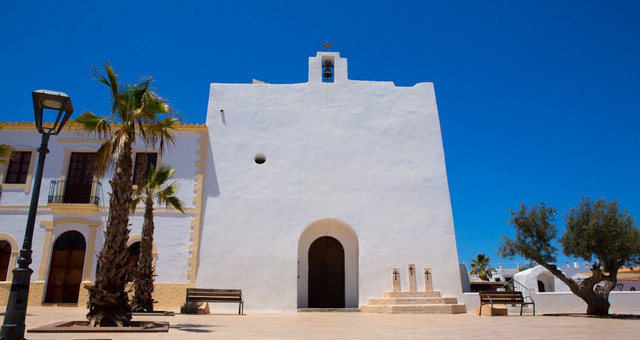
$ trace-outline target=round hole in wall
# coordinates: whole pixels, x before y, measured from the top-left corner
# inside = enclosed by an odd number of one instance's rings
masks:
[[[266,162],[266,156],[264,154],[260,153],[259,153],[255,155],[255,163],[260,164],[262,164]]]

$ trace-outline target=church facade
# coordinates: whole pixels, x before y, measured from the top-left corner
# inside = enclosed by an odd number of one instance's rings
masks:
[[[391,288],[392,267],[406,268],[412,262],[419,269],[431,267],[434,288],[446,295],[461,296],[461,282],[440,125],[433,83],[420,83],[410,87],[399,87],[390,82],[349,80],[347,60],[335,52],[320,52],[309,60],[309,82],[296,84],[211,84],[206,124],[210,134],[210,157],[207,161],[205,192],[207,200],[203,215],[206,222],[202,235],[202,245],[196,286],[241,288],[245,294],[246,305],[265,310],[293,310],[300,308],[358,307]]]
[[[179,308],[186,287],[243,289],[246,310],[289,311],[304,308],[356,308],[391,288],[392,268],[415,264],[415,268],[431,267],[433,289],[460,298],[462,289],[440,126],[433,83],[420,83],[410,87],[399,87],[390,82],[349,80],[346,59],[336,52],[320,52],[309,60],[309,82],[294,84],[211,84],[206,125],[181,125],[176,146],[163,155],[155,155],[156,162],[173,165],[180,188],[178,195],[187,204],[187,214],[156,207],[154,253],[157,271],[155,296],[159,308]],[[96,254],[102,246],[109,189],[108,178],[94,178],[81,170],[101,141],[79,137],[71,127],[49,141],[34,240],[30,304],[55,303],[84,303],[87,292],[79,286],[95,279]],[[15,167],[1,166],[2,193],[0,197],[0,246],[7,274],[0,281],[0,304],[6,303],[13,268],[24,232],[39,136],[30,123],[9,123],[0,133],[0,143],[9,143],[23,153],[22,177],[14,175]],[[130,247],[140,238],[142,212],[131,215]],[[79,176],[89,185],[81,198],[71,198],[69,185]],[[156,153],[137,144],[133,161],[141,154]]]

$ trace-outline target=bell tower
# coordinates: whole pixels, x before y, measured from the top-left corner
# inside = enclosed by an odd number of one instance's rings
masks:
[[[325,51],[323,52],[317,52],[316,57],[309,57],[309,83],[325,83],[327,84],[340,83],[348,80],[347,63],[347,58],[340,58],[340,52],[333,52]],[[331,45],[325,44],[324,46],[328,50]]]

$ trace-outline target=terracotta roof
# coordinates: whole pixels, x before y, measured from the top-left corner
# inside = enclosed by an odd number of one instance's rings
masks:
[[[617,280],[620,281],[640,281],[640,267],[636,267],[634,268],[623,268],[618,271]],[[581,274],[583,274],[587,276],[591,276],[591,272],[581,272]]]

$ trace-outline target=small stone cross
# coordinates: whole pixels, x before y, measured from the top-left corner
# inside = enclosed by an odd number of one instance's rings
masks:
[[[399,271],[397,267],[393,267],[392,270],[392,275],[393,273],[392,280],[392,291],[395,292],[399,292],[401,291],[400,284],[400,275]]]
[[[409,291],[412,292],[418,291],[417,290],[416,273],[414,264],[409,264],[408,266],[409,276],[408,280],[409,286]]]
[[[329,48],[333,46],[332,45],[328,43],[328,39],[322,46],[325,47],[327,52],[329,52]]]
[[[432,283],[432,277],[431,275],[430,268],[425,266],[424,271],[425,290],[426,291],[431,291],[433,290]]]

